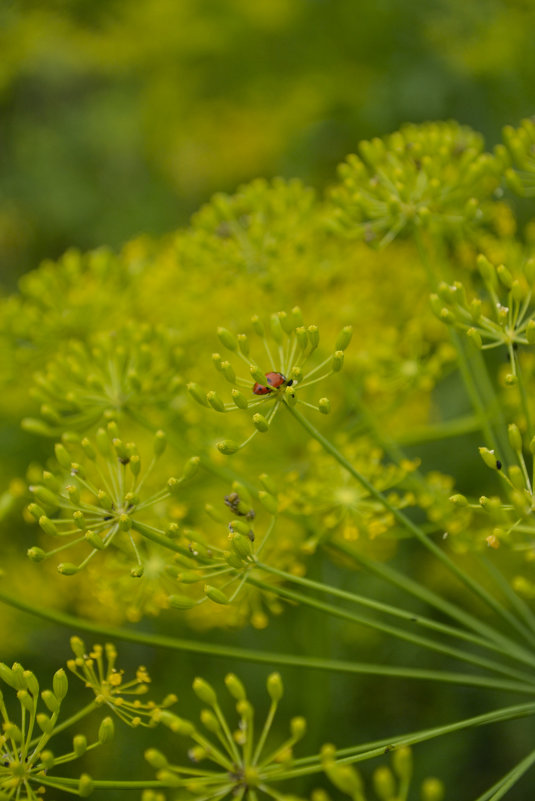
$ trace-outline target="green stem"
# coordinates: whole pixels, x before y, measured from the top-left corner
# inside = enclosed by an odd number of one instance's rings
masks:
[[[294,583],[336,597],[400,618],[413,624],[422,626],[438,632],[470,642],[480,647],[508,656],[511,655],[506,647],[501,648],[485,639],[451,626],[443,624],[418,614],[402,609],[398,606],[393,606],[359,595],[280,570],[271,566],[257,562],[256,567],[281,578],[285,581]]]
[[[499,801],[508,791],[535,762],[535,750],[534,750],[490,788],[476,799],[476,801]]]
[[[534,639],[532,633],[528,630],[507,610],[480,585],[455,564],[452,559],[424,534],[402,511],[398,509],[360,473],[354,467],[331,442],[326,439],[296,408],[287,405],[288,410],[309,434],[320,443],[325,450],[332,455],[345,470],[351,475],[375,498],[391,513],[396,520],[414,536],[455,575],[458,579],[507,622],[509,626],[513,627],[531,643]]]
[[[473,655],[458,649],[443,645],[428,638],[422,637],[376,621],[363,615],[358,615],[293,591],[287,588],[268,584],[252,577],[248,577],[248,583],[262,590],[313,608],[326,614],[368,627],[418,646],[447,655],[454,658],[496,673],[527,683],[528,692],[535,692],[533,685],[533,677],[510,668],[497,662]]]
[[[535,715],[535,703],[528,703],[499,709],[492,712],[461,720],[454,723],[428,729],[393,739],[386,745],[368,747],[362,746],[353,749],[356,753],[338,759],[336,764],[352,764],[380,756],[402,747],[409,746],[454,732],[491,723]],[[317,765],[307,766],[286,772],[282,778],[287,779],[322,772],[323,768],[321,764]],[[273,781],[279,777],[273,776]]]
[[[63,731],[89,714],[99,706],[96,701],[92,701],[78,712],[68,718],[60,724],[54,727],[54,735],[61,731]],[[37,743],[40,737],[34,739],[30,745]]]
[[[359,565],[393,585],[444,613],[451,618],[456,620],[474,631],[479,632],[499,644],[498,650],[509,654],[522,663],[532,665],[534,657],[532,653],[524,649],[513,641],[493,629],[451,602],[447,601],[418,582],[411,580],[402,573],[387,565],[382,564],[368,557],[351,547],[346,543],[337,541],[329,543],[329,547],[339,551],[355,560]]]
[[[534,692],[531,686],[523,686],[516,682],[499,681],[485,677],[442,671],[392,667],[370,663],[360,663],[326,659],[314,657],[300,657],[289,654],[280,654],[175,638],[163,635],[150,634],[96,624],[61,612],[43,608],[36,608],[19,599],[0,591],[0,601],[12,607],[77,631],[84,631],[113,640],[122,640],[152,647],[202,654],[238,661],[253,662],[270,665],[282,665],[296,668],[353,674],[438,681],[461,685],[483,687],[515,692]]]

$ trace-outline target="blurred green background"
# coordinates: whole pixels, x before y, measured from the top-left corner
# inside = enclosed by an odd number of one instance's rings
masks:
[[[335,165],[362,139],[394,130],[402,123],[454,117],[484,133],[490,145],[498,139],[501,127],[532,113],[535,66],[532,49],[535,9],[534,0],[423,0],[407,3],[390,0],[224,0],[26,0],[0,0],[0,280],[11,289],[20,273],[74,245],[85,249],[104,244],[115,246],[141,232],[158,235],[186,222],[190,214],[215,191],[232,191],[239,183],[259,176],[297,176],[318,187],[333,179]]]

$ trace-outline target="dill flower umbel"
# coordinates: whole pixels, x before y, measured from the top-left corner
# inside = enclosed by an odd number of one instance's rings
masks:
[[[141,666],[137,669],[135,678],[124,681],[124,671],[116,668],[117,652],[113,644],[106,643],[104,647],[96,643],[88,653],[83,641],[78,637],[71,637],[71,647],[76,658],[68,660],[67,665],[71,672],[93,691],[97,706],[105,705],[124,722],[131,726],[154,726],[156,722],[154,715],[155,710],[167,708],[175,703],[177,699],[175,695],[168,695],[161,704],[151,701],[143,702],[139,699],[148,692],[151,679],[145,667]]]
[[[504,146],[497,146],[496,151],[498,156],[503,162],[506,168],[505,175],[508,186],[520,196],[531,197],[535,195],[535,122],[533,118],[523,119],[519,127],[506,126],[503,131]]]
[[[66,780],[66,787],[61,778],[51,774],[55,767],[76,760],[113,737],[113,722],[110,717],[102,720],[96,741],[89,744],[86,737],[80,734],[74,736],[72,750],[58,757],[48,748],[57,731],[65,729],[65,724],[59,724],[61,706],[68,690],[68,680],[63,668],[54,673],[52,688],[41,691],[36,676],[16,662],[11,668],[0,662],[0,680],[15,692],[21,711],[20,724],[14,721],[2,693],[0,691],[0,714],[2,718],[2,728],[0,736],[0,798],[7,800],[39,801],[47,786],[57,789],[65,789],[83,797],[89,795],[93,787],[92,779],[86,774],[82,774],[77,785],[67,784],[73,780]]]
[[[145,559],[142,540],[146,539],[172,550],[172,543],[164,536],[165,532],[145,522],[148,509],[164,502],[181,489],[183,483],[193,476],[198,468],[199,460],[195,457],[189,460],[180,479],[170,478],[162,489],[150,493],[145,486],[166,446],[166,436],[159,430],[154,437],[152,458],[144,471],[136,444],[122,441],[116,423],[112,422],[97,431],[94,442],[85,437],[78,443],[58,443],[54,449],[59,469],[55,472],[43,471],[42,483],[30,486],[34,501],[29,507],[30,512],[47,535],[68,541],[48,553],[37,547],[31,548],[27,555],[36,562],[83,543],[90,551],[78,564],[71,562],[58,564],[58,571],[65,575],[72,575],[79,572],[98,554],[105,551],[112,545],[133,555],[134,565],[129,572],[134,578],[143,576]]]
[[[103,421],[115,420],[126,413],[133,416],[147,408],[154,410],[171,404],[182,382],[177,372],[180,366],[182,352],[178,345],[176,333],[163,327],[154,327],[135,323],[117,331],[101,333],[90,338],[88,343],[78,340],[70,340],[64,349],[40,372],[35,375],[32,395],[40,404],[41,419],[27,418],[22,423],[23,427],[35,433],[56,436],[67,430],[84,430]]]
[[[168,727],[172,732],[190,739],[192,744],[188,752],[192,766],[181,766],[171,763],[162,752],[152,748],[145,753],[146,759],[157,772],[157,777],[164,786],[183,789],[187,798],[222,799],[230,797],[252,801],[261,794],[279,800],[285,796],[271,785],[284,780],[292,765],[293,747],[305,735],[306,723],[303,717],[294,717],[290,723],[290,736],[272,750],[266,747],[273,721],[283,694],[283,685],[279,673],[272,673],[267,680],[267,689],[270,700],[270,705],[264,724],[256,736],[254,724],[254,709],[239,678],[231,673],[224,678],[227,690],[236,703],[238,725],[234,728],[222,711],[215,689],[202,678],[194,679],[193,688],[197,696],[205,705],[201,712],[202,728],[169,712],[157,710],[153,717]]]
[[[362,238],[383,248],[400,234],[418,228],[430,228],[442,234],[459,233],[464,229],[485,223],[488,215],[488,202],[498,185],[498,170],[494,158],[483,151],[483,138],[471,129],[450,121],[425,123],[420,125],[409,124],[383,138],[359,142],[360,156],[350,155],[339,168],[341,183],[333,188],[331,195],[333,209],[330,220],[332,227],[338,232]]]
[[[334,352],[314,367],[308,366],[309,359],[318,347],[320,339],[318,327],[314,325],[304,326],[301,311],[295,306],[289,314],[283,311],[271,315],[267,328],[257,315],[252,318],[253,329],[261,344],[261,353],[253,357],[248,336],[244,334],[235,335],[230,331],[222,327],[218,329],[218,336],[222,345],[244,363],[248,369],[247,377],[237,374],[232,364],[218,353],[213,354],[212,359],[215,367],[232,387],[232,402],[225,402],[215,390],[205,393],[197,383],[188,383],[188,391],[197,402],[218,412],[225,413],[238,410],[253,410],[252,421],[255,431],[240,445],[228,439],[217,444],[220,452],[228,455],[236,452],[250,442],[257,433],[266,433],[277,413],[283,405],[293,406],[299,404],[328,415],[331,405],[327,398],[321,398],[316,405],[299,397],[305,389],[321,382],[342,369],[345,350],[351,341],[352,333],[351,325],[343,328],[337,339]]]

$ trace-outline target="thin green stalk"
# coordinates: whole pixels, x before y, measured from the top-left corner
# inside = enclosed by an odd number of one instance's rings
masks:
[[[363,615],[358,615],[293,591],[287,588],[268,584],[252,577],[248,577],[248,583],[261,589],[265,592],[269,592],[283,598],[287,598],[300,604],[308,606],[331,616],[340,618],[361,625],[368,627],[418,646],[447,655],[454,658],[496,673],[508,676],[514,679],[526,682],[531,688],[530,692],[535,692],[533,676],[510,668],[497,662],[470,654],[459,649],[440,644],[428,638],[419,636],[395,627],[380,623]]]
[[[18,598],[13,597],[4,592],[0,592],[0,601],[20,610],[76,631],[85,631],[100,637],[137,643],[146,646],[193,653],[198,653],[238,661],[250,662],[340,673],[436,681],[454,684],[525,693],[533,693],[533,687],[528,685],[459,673],[411,668],[401,668],[370,663],[363,663],[332,660],[315,657],[300,657],[290,654],[281,654],[188,640],[101,625],[77,618],[68,614],[44,608],[36,608]]]
[[[393,738],[387,745],[373,746],[363,751],[363,746],[358,746],[359,752],[338,759],[336,764],[352,764],[380,756],[402,747],[410,746],[454,732],[479,726],[502,721],[535,715],[535,703],[528,703],[499,709],[492,712],[461,720],[454,723],[435,727],[397,738]],[[323,772],[323,766],[319,764],[290,770],[284,774],[284,780],[300,776]],[[274,775],[271,781],[275,781],[279,778]]]
[[[466,586],[517,631],[532,644],[534,640],[533,634],[528,630],[507,610],[478,583],[457,566],[453,560],[428,538],[402,511],[397,508],[359,472],[355,468],[330,441],[325,438],[297,409],[287,405],[288,410],[309,434],[320,443],[325,450],[329,453],[375,498],[390,512],[397,521],[413,535],[434,555]]]
[[[346,543],[337,541],[327,544],[332,548],[354,559],[359,565],[388,582],[435,608],[473,630],[482,633],[499,644],[498,650],[505,653],[523,663],[533,665],[533,654],[456,605],[444,599],[421,584],[409,578],[404,574],[387,565],[379,563],[356,550]]]
[[[307,578],[291,574],[260,562],[256,562],[256,567],[281,578],[285,581],[294,583],[336,597],[400,618],[413,624],[422,626],[449,636],[458,638],[484,648],[510,657],[509,651],[504,647],[500,647],[486,639],[476,636],[471,633],[436,621],[416,613],[408,611],[397,606],[387,604],[328,585],[313,581]]]
[[[522,776],[535,762],[535,750],[534,750],[490,788],[477,798],[476,801],[499,801]]]
[[[89,714],[99,706],[96,701],[92,701],[76,713],[64,720],[61,724],[54,726],[54,735],[61,731],[63,731]],[[41,736],[40,735],[31,741],[30,745],[37,743]]]

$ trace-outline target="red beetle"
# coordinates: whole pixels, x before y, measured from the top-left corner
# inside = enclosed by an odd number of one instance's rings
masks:
[[[280,387],[287,383],[284,375],[278,372],[270,372],[266,374],[267,384],[269,385],[263,385],[256,382],[253,387],[253,393],[257,395],[265,395],[271,393],[272,390]]]

